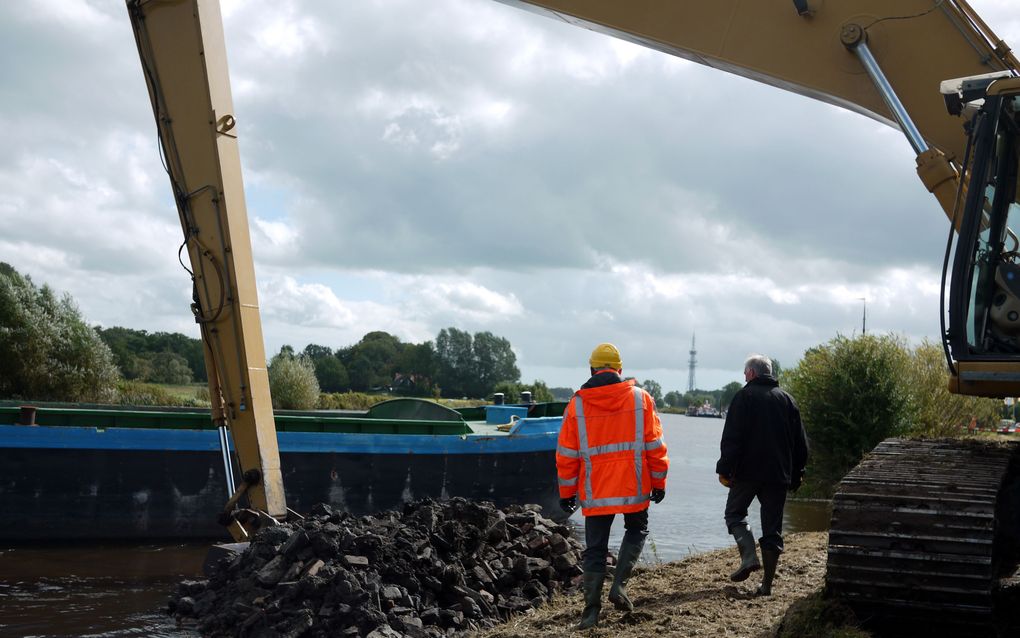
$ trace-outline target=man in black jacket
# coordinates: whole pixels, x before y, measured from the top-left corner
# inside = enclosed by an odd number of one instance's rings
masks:
[[[752,572],[764,567],[762,582],[756,594],[769,596],[779,557],[783,550],[782,523],[787,490],[794,491],[801,485],[808,454],[807,441],[799,411],[792,397],[780,388],[772,373],[771,359],[762,355],[753,355],[744,363],[745,385],[734,397],[728,410],[721,441],[721,456],[716,467],[720,483],[729,488],[725,512],[725,520],[729,533],[734,536],[741,556],[741,565],[729,578],[734,581],[745,581]],[[754,498],[759,500],[762,532],[759,542],[763,563],[758,560],[754,538],[747,520],[748,507]]]

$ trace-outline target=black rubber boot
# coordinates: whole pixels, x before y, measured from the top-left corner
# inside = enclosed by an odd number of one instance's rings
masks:
[[[754,537],[749,527],[746,525],[736,525],[730,530],[735,540],[739,550],[741,558],[741,563],[737,570],[730,575],[730,581],[739,582],[746,580],[751,573],[761,568],[761,564],[758,559]]]
[[[640,556],[643,548],[644,538],[636,543],[628,542],[626,535],[619,549],[618,560],[613,581],[608,596],[610,602],[614,604],[615,608],[621,611],[630,612],[635,608],[626,591],[625,587]]]
[[[588,629],[597,625],[599,614],[601,610],[601,598],[603,586],[606,575],[604,572],[600,573],[592,572],[584,572],[582,576],[582,583],[585,603],[580,622],[574,629],[581,630]]]
[[[766,548],[762,547],[762,558],[764,567],[762,583],[756,591],[756,595],[761,596],[771,596],[772,586],[778,563],[780,552],[773,548]]]

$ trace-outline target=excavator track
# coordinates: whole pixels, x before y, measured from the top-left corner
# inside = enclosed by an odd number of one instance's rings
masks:
[[[890,635],[996,636],[1002,635],[1000,580],[1013,574],[1016,558],[1017,478],[1016,445],[966,440],[912,440],[890,439],[879,444],[841,483],[834,498],[829,540],[826,582],[828,593],[848,604],[868,627]]]

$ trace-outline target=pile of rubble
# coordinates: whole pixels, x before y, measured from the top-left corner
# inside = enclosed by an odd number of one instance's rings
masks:
[[[541,516],[539,506],[513,506],[500,510],[491,505],[457,498],[441,503],[425,500],[406,505],[403,511],[356,517],[319,504],[306,519],[260,530],[244,553],[219,561],[207,581],[183,581],[168,608],[183,626],[195,626],[203,635],[258,637],[368,636],[372,638],[452,636],[491,626],[543,604],[559,591],[577,586],[580,574],[580,544],[570,536],[570,529]]]

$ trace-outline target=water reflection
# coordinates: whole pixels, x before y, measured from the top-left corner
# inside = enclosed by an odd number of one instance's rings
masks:
[[[784,531],[792,532],[813,531],[825,531],[829,529],[831,518],[831,501],[819,500],[788,500],[784,512]]]
[[[191,633],[177,630],[173,621],[160,611],[180,580],[198,576],[207,547],[202,545],[149,546],[55,546],[21,547],[0,551],[0,636],[31,636],[35,637],[86,636],[118,637],[123,636],[198,636]]]

